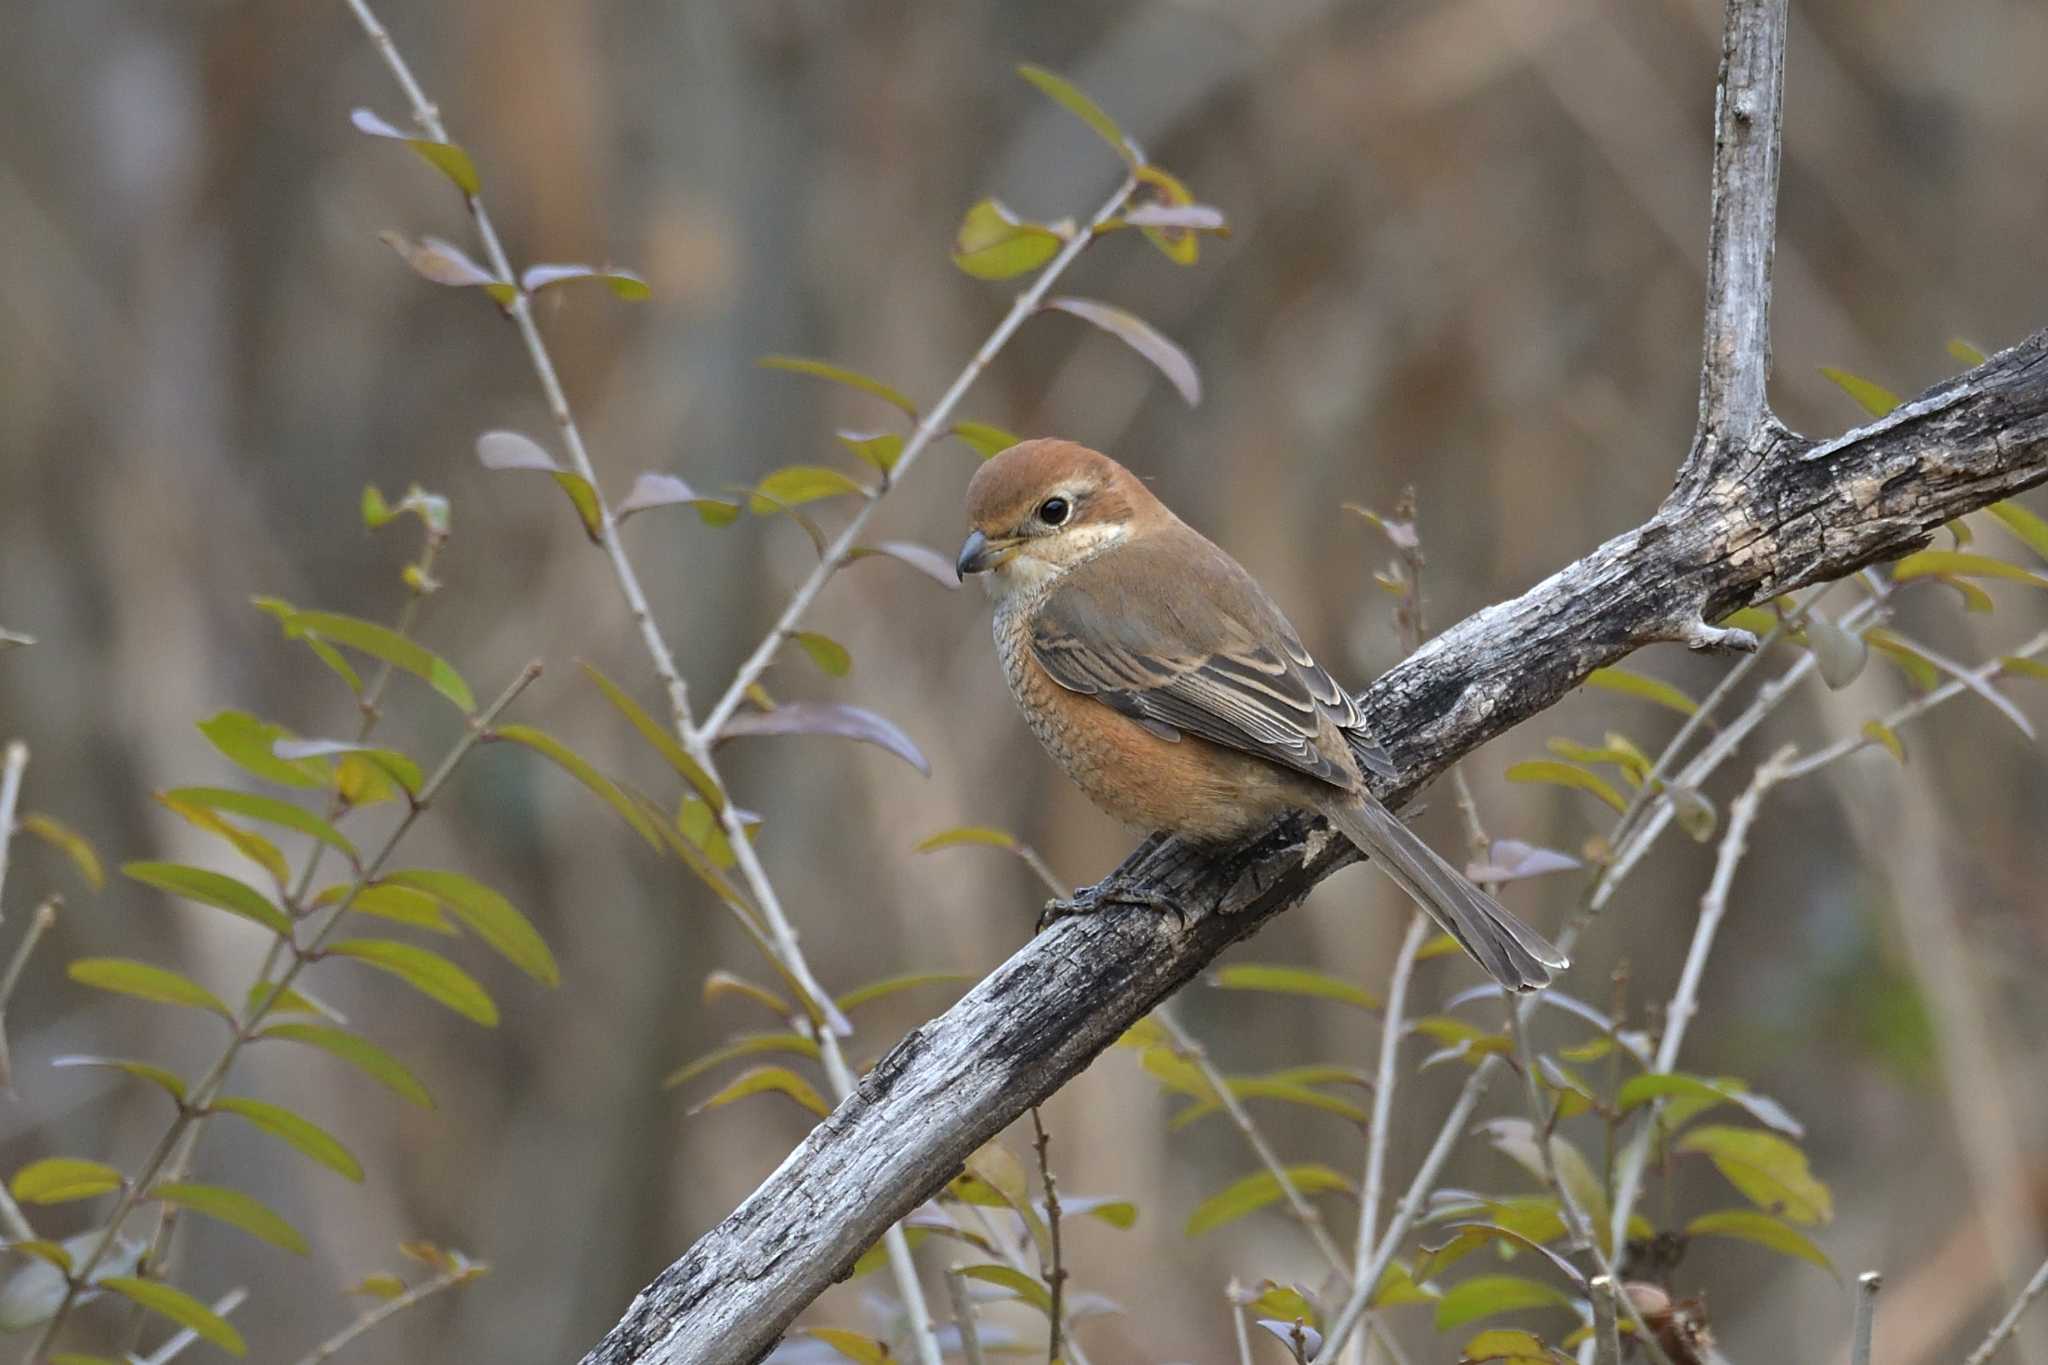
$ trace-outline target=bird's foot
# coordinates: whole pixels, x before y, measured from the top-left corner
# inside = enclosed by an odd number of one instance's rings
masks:
[[[1038,922],[1038,930],[1042,932],[1062,919],[1098,913],[1115,906],[1145,909],[1161,914],[1172,913],[1184,927],[1187,915],[1179,901],[1157,890],[1120,884],[1110,879],[1081,889],[1074,896],[1047,900]]]

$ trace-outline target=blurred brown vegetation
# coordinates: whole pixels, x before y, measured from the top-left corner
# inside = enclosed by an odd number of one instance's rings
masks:
[[[542,317],[614,496],[644,467],[716,487],[834,454],[831,429],[872,419],[859,397],[752,365],[766,351],[832,356],[928,399],[956,372],[1009,297],[946,262],[960,211],[987,192],[1043,218],[1087,211],[1116,171],[1088,133],[1009,74],[1024,59],[1071,75],[1236,228],[1184,271],[1129,237],[1089,253],[1071,286],[1140,311],[1194,353],[1209,394],[1191,413],[1138,358],[1069,317],[1038,319],[969,398],[963,415],[1112,450],[1263,579],[1332,668],[1362,681],[1398,657],[1377,533],[1337,507],[1418,491],[1434,622],[1511,594],[1654,507],[1693,427],[1717,6],[1706,0],[855,4],[440,0],[383,15],[474,158],[516,259],[621,261],[649,277],[655,301],[630,309],[596,288],[547,295]],[[350,725],[349,698],[246,601],[257,592],[388,620],[406,544],[361,532],[358,492],[419,482],[454,499],[456,534],[422,635],[487,692],[536,654],[552,665],[519,712],[627,773],[652,763],[569,663],[583,656],[656,698],[603,562],[545,482],[479,470],[476,431],[549,428],[514,337],[479,295],[424,286],[375,237],[388,226],[468,240],[458,203],[416,160],[350,131],[350,107],[404,108],[341,5],[298,0],[149,6],[33,0],[0,16],[0,620],[41,642],[0,656],[0,732],[34,746],[26,805],[70,819],[114,858],[219,856],[148,798],[152,788],[234,780],[191,723],[231,705],[322,735]],[[311,1263],[291,1262],[220,1226],[187,1227],[195,1293],[251,1285],[241,1322],[258,1357],[293,1355],[350,1314],[341,1290],[413,1234],[464,1247],[497,1271],[393,1326],[361,1359],[562,1360],[581,1354],[644,1281],[745,1195],[803,1132],[804,1116],[765,1099],[691,1119],[660,1076],[752,1018],[697,998],[708,970],[757,964],[704,891],[531,755],[486,752],[412,843],[411,862],[464,868],[507,890],[540,924],[564,964],[554,993],[472,956],[508,1012],[495,1033],[339,971],[325,989],[418,1067],[441,1107],[411,1111],[327,1064],[252,1055],[239,1088],[294,1104],[334,1127],[371,1171],[356,1188],[245,1132],[210,1131],[199,1168],[255,1191],[314,1233]],[[1873,752],[1771,799],[1686,1049],[1692,1070],[1740,1074],[1799,1113],[1841,1213],[1821,1241],[1844,1269],[1883,1268],[1896,1290],[1971,1238],[1977,1203],[2014,1205],[2048,1160],[2041,835],[2048,769],[1992,709],[1964,699],[1910,729],[1908,770]],[[2047,320],[2048,10],[2011,0],[1795,2],[1776,316],[1777,410],[1814,434],[1861,418],[1816,367],[1835,364],[1909,392],[1951,370],[1949,336],[1998,347]],[[769,675],[777,695],[850,699],[898,720],[934,761],[927,781],[876,750],[825,740],[750,741],[724,755],[732,790],[768,818],[760,845],[819,973],[835,989],[912,968],[982,973],[1026,936],[1042,895],[1026,869],[992,851],[909,852],[923,834],[964,822],[1014,829],[1074,882],[1109,869],[1131,840],[1062,783],[1010,710],[986,638],[985,603],[879,562],[843,574],[813,620],[852,648],[853,676],[825,681],[794,656]],[[1222,1359],[1227,1277],[1315,1278],[1315,1253],[1278,1213],[1190,1244],[1186,1212],[1252,1163],[1220,1119],[1168,1136],[1158,1090],[1113,1052],[1047,1107],[1064,1189],[1138,1200],[1134,1231],[1086,1226],[1068,1240],[1075,1282],[1128,1310],[1083,1330],[1095,1360]],[[0,1166],[59,1151],[134,1162],[166,1118],[155,1093],[43,1064],[60,1052],[134,1052],[187,1068],[212,1056],[199,1028],[65,983],[63,960],[107,951],[175,962],[223,991],[246,979],[262,947],[254,932],[121,882],[73,903],[12,1008],[17,1095],[0,1106]],[[722,532],[674,514],[636,520],[626,536],[689,679],[717,689],[809,563],[794,527],[751,519]],[[1680,1282],[1708,1290],[1721,1343],[1734,1360],[1823,1360],[1846,1336],[1844,1294],[1824,1273],[1733,1247],[1696,1249]],[[1666,737],[1668,712],[1596,692],[1538,719],[1467,764],[1491,831],[1573,849],[1604,824],[1581,800],[1500,780],[1549,735]],[[1573,974],[1588,997],[1625,960],[1636,1001],[1669,995],[1709,856],[1676,839],[1637,877]],[[1342,1010],[1194,987],[1182,1017],[1230,1070],[1371,1057],[1375,1030]],[[1243,951],[1381,982],[1404,919],[1389,885],[1353,872]],[[2041,626],[2044,604],[2015,587],[1983,618],[1927,596],[1906,626],[1954,658],[1979,659]],[[883,510],[885,532],[951,550],[971,453],[939,449]],[[1846,733],[1905,693],[1877,666],[1843,694],[1815,690],[1773,722],[1755,750]],[[2007,1298],[1983,1262],[1920,1285],[1930,1353],[1970,1338]],[[1403,1086],[1393,1155],[1403,1180],[1456,1081],[1445,1067]],[[1287,1155],[1356,1170],[1355,1132],[1281,1111],[1271,1127]],[[403,680],[389,735],[431,755],[453,735],[449,713]],[[943,999],[927,991],[865,1017],[853,1055],[871,1059]],[[1634,662],[1699,694],[1727,664],[1665,648]],[[1514,887],[1516,909],[1553,927],[1577,888],[1568,876]],[[57,859],[25,844],[9,887],[12,928]],[[1509,1186],[1514,1170],[1474,1142],[1451,1183]],[[815,1313],[857,1327],[875,1279],[834,1291]],[[1440,962],[1419,983],[1424,1005],[1473,974]],[[1944,1042],[1980,1037],[1995,1049],[1964,1075]],[[1402,1329],[1418,1361],[1452,1355],[1419,1321]],[[1446,791],[1424,824],[1447,847],[1459,837]]]

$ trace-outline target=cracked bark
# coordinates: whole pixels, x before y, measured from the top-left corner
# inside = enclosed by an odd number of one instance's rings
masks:
[[[1822,443],[1786,431],[1767,408],[1769,282],[1781,137],[1785,0],[1729,0],[1720,69],[1700,427],[1665,503],[1647,520],[1522,593],[1454,625],[1364,692],[1359,701],[1400,768],[1379,794],[1398,806],[1463,754],[1558,701],[1590,672],[1654,641],[1681,641],[1697,648],[1752,646],[1746,635],[1710,625],[1730,610],[1915,550],[1943,523],[2048,479],[2048,329],[1862,427]],[[583,1365],[670,1365],[753,1360],[892,1223],[932,1196],[979,1146],[1056,1089],[1226,947],[1301,901],[1316,883],[1356,859],[1355,849],[1311,821],[1293,817],[1243,845],[1217,850],[1157,836],[1142,843],[1095,895],[1131,888],[1183,906],[1184,921],[1129,909],[1062,921],[1033,940],[942,1015],[908,1034],[745,1202],[644,1289]]]

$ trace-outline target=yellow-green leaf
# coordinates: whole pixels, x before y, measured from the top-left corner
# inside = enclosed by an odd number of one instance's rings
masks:
[[[1209,976],[1209,984],[1220,989],[1261,991],[1336,1000],[1366,1010],[1377,1010],[1382,1002],[1370,992],[1345,979],[1324,972],[1275,964],[1243,963],[1224,967]]]
[[[1572,1358],[1553,1353],[1536,1335],[1516,1329],[1493,1329],[1474,1335],[1461,1350],[1459,1365],[1553,1365],[1558,1361]]]
[[[406,1286],[399,1277],[388,1272],[372,1272],[351,1288],[350,1292],[386,1301],[397,1298],[405,1292]]]
[[[532,923],[498,892],[458,872],[430,869],[412,869],[388,873],[381,879],[384,883],[418,890],[437,898],[448,910],[501,955],[532,978],[550,986],[559,985],[560,975],[555,958]]]
[[[246,1355],[246,1345],[238,1331],[209,1307],[187,1293],[161,1281],[124,1276],[111,1276],[95,1281],[102,1288],[120,1294],[141,1306],[193,1332],[203,1339],[238,1357]]]
[[[1870,627],[1863,632],[1863,637],[1870,647],[1879,650],[1901,670],[1916,689],[1923,692],[1930,691],[1939,683],[1940,675],[1938,668],[1908,641],[1883,627]]]
[[[821,1118],[830,1113],[830,1107],[814,1086],[790,1069],[778,1066],[756,1066],[745,1071],[716,1093],[688,1111],[694,1114],[717,1108],[756,1094],[771,1092],[783,1094]]]
[[[358,856],[356,846],[325,819],[289,802],[263,795],[213,787],[182,787],[162,793],[165,797],[180,804],[216,811],[224,811],[305,834],[342,852],[352,860]]]
[[[8,1185],[15,1199],[32,1204],[54,1204],[92,1197],[119,1189],[124,1179],[116,1168],[101,1162],[77,1158],[45,1158],[32,1162],[18,1171]]]
[[[1972,552],[1951,550],[1922,550],[1901,559],[1893,565],[1893,578],[1900,582],[1927,575],[1953,575],[1990,578],[2015,582],[2038,588],[2048,588],[2048,578],[1997,558]]]
[[[2048,561],[2048,522],[2020,504],[2009,500],[1991,504],[1987,510],[2040,557]]]
[[[800,1034],[784,1032],[746,1035],[689,1062],[670,1073],[661,1083],[664,1089],[683,1084],[726,1062],[743,1057],[773,1052],[788,1053],[816,1060],[820,1057],[819,1045],[813,1040]]]
[[[795,1018],[797,1013],[784,999],[767,988],[719,968],[706,976],[702,990],[702,1000],[707,1006],[722,996],[731,995],[756,1002],[780,1018]]]
[[[1212,1231],[1279,1200],[1283,1194],[1273,1172],[1262,1170],[1237,1182],[1202,1202],[1190,1217],[1186,1226],[1186,1235],[1193,1237]],[[1336,1190],[1351,1192],[1355,1188],[1346,1177],[1325,1165],[1311,1163],[1286,1167],[1288,1178],[1304,1195]]]
[[[902,392],[872,377],[852,369],[816,359],[785,355],[766,355],[758,361],[761,366],[809,375],[857,389],[890,404],[914,419],[919,415],[916,405]]]
[[[1021,64],[1017,73],[1090,127],[1133,169],[1142,164],[1142,158],[1135,147],[1111,118],[1091,99],[1070,82],[1045,68],[1030,64]]]
[[[818,632],[800,631],[792,633],[790,637],[821,671],[832,677],[844,677],[851,671],[852,663],[849,651],[835,640]]]
[[[568,497],[577,513],[588,538],[594,544],[603,544],[603,511],[596,490],[581,474],[567,470],[557,470],[550,473],[553,479]]]
[[[291,920],[258,891],[237,879],[205,869],[162,862],[130,862],[122,865],[121,872],[132,879],[179,897],[227,911],[282,936],[289,936],[294,929]]]
[[[322,758],[310,758],[293,761],[278,758],[272,749],[276,742],[294,738],[292,732],[242,711],[222,710],[196,727],[225,757],[253,775],[273,783],[305,789],[324,790],[332,784],[331,766]]]
[[[985,459],[989,458],[1018,443],[1018,437],[1005,429],[986,423],[965,421],[956,423],[950,428],[951,434],[961,440]]]
[[[938,832],[922,840],[912,848],[912,853],[925,853],[951,847],[967,845],[982,845],[1012,850],[1018,847],[1015,837],[995,828],[975,826],[960,826]]]
[[[1973,367],[1985,363],[1988,357],[1982,349],[1963,338],[1953,338],[1947,344],[1946,349],[1952,357],[1965,364]]]
[[[817,1327],[795,1329],[800,1333],[825,1344],[842,1357],[866,1365],[877,1365],[890,1359],[889,1347],[879,1340],[857,1333],[841,1329]]]
[[[670,732],[659,724],[627,694],[592,664],[582,661],[582,669],[597,685],[611,703],[680,775],[693,786],[715,811],[724,811],[725,794],[704,769],[685,751]]]
[[[1550,760],[1526,760],[1509,766],[1505,774],[1507,779],[1515,782],[1553,784],[1588,791],[1618,812],[1625,810],[1627,803],[1614,787],[1592,772],[1567,763]]]
[[[1020,219],[999,201],[991,198],[976,202],[966,213],[956,234],[956,248],[951,258],[960,270],[978,279],[1005,280],[1041,267],[1058,253],[1065,240],[1048,226]]]
[[[182,1103],[186,1096],[186,1084],[175,1072],[156,1064],[130,1059],[82,1055],[52,1057],[48,1064],[54,1068],[82,1068],[115,1070],[149,1082],[163,1089],[176,1101]]]
[[[796,465],[773,471],[757,485],[750,500],[751,511],[760,516],[772,516],[790,507],[829,497],[850,495],[864,497],[869,496],[869,489],[841,471],[824,466]]]
[[[994,1264],[981,1264],[962,1267],[959,1271],[960,1275],[1009,1290],[1016,1298],[1050,1314],[1052,1307],[1050,1293],[1039,1280],[1007,1266]]]
[[[75,960],[68,968],[69,978],[81,984],[154,1002],[198,1008],[215,1013],[232,1022],[233,1014],[218,997],[175,971],[130,959],[98,957]]]
[[[281,891],[290,878],[290,868],[279,849],[267,838],[233,823],[205,808],[183,804],[162,793],[155,793],[155,799],[194,826],[222,838],[246,857],[262,867]]]
[[[348,939],[325,948],[323,954],[350,958],[395,975],[423,994],[463,1016],[486,1026],[495,1026],[499,1019],[498,1009],[485,989],[455,964],[428,949],[393,940],[371,939]]]
[[[30,812],[22,815],[19,821],[20,829],[55,847],[70,859],[91,888],[97,892],[104,884],[104,873],[97,853],[91,842],[64,823],[46,814]]]
[[[1821,373],[1841,388],[1872,416],[1882,417],[1897,407],[1901,400],[1899,395],[1876,383],[1835,367],[1822,366]]]
[[[2016,655],[2002,656],[1999,662],[2001,671],[2008,674],[2048,680],[2048,665],[2032,658]]]
[[[849,991],[837,998],[835,1003],[843,1010],[850,1010],[905,990],[929,985],[956,984],[974,979],[971,975],[957,972],[923,972],[903,974],[875,981]]]
[[[384,1085],[402,1098],[422,1108],[433,1108],[433,1102],[427,1089],[406,1066],[380,1047],[357,1035],[334,1027],[293,1022],[269,1023],[257,1037],[298,1042],[329,1053]]]
[[[1156,191],[1157,197],[1152,203],[1139,205],[1125,213],[1126,221],[1139,227],[1145,237],[1170,260],[1179,265],[1192,266],[1199,260],[1199,233],[1192,227],[1182,223],[1158,224],[1147,221],[1149,215],[1172,217],[1175,210],[1201,220],[1208,230],[1226,233],[1219,214],[1213,216],[1213,224],[1208,214],[1190,212],[1195,204],[1194,196],[1179,179],[1160,167],[1147,165],[1137,169],[1138,178]]]
[[[454,923],[448,919],[440,901],[425,892],[401,886],[373,883],[356,892],[349,902],[350,912],[365,914],[452,937],[459,932]],[[332,905],[346,898],[353,889],[352,885],[339,883],[325,888],[315,896],[312,903],[317,906]]]
[[[837,439],[856,456],[886,474],[894,469],[904,452],[905,439],[901,434],[888,432],[874,433],[840,431],[835,434]]]
[[[416,642],[387,627],[342,614],[301,610],[271,599],[258,598],[258,604],[278,615],[289,636],[308,632],[369,655],[420,678],[467,713],[475,711],[475,700],[470,688],[453,666]]]
[[[1689,1130],[1677,1143],[1677,1151],[1705,1154],[1737,1189],[1760,1208],[1805,1226],[1828,1222],[1832,1216],[1832,1199],[1828,1188],[1811,1174],[1804,1152],[1790,1141],[1762,1130],[1709,1126]]]
[[[551,759],[614,809],[651,847],[659,849],[662,843],[653,821],[609,778],[605,776],[586,760],[558,740],[534,727],[516,724],[496,727],[494,734],[499,738],[526,746]]]
[[[1503,1312],[1542,1307],[1569,1307],[1571,1301],[1563,1292],[1547,1284],[1514,1275],[1495,1274],[1477,1276],[1460,1282],[1446,1290],[1436,1303],[1435,1326],[1439,1332],[1448,1331],[1483,1317]]]
[[[1586,683],[1591,686],[1651,701],[1689,717],[1698,711],[1698,704],[1680,689],[1661,680],[1616,667],[1594,669],[1586,678]]]
[[[1833,1263],[1810,1238],[1783,1220],[1754,1210],[1730,1209],[1697,1216],[1685,1226],[1686,1236],[1725,1236],[1751,1242],[1784,1254],[1806,1260],[1834,1273]]]
[[[1867,739],[1886,749],[1896,761],[1903,765],[1906,761],[1906,752],[1901,739],[1891,728],[1878,719],[1872,719],[1864,722],[1860,732]]]
[[[310,1158],[356,1182],[363,1181],[364,1175],[361,1165],[344,1145],[323,1129],[290,1110],[275,1104],[247,1097],[223,1097],[213,1101],[209,1107],[212,1111],[235,1114],[285,1142]]]
[[[1772,633],[1780,623],[1776,615],[1760,607],[1742,607],[1722,618],[1717,624],[1730,628],[1747,630],[1756,635],[1760,640]]]
[[[170,1182],[152,1187],[147,1194],[149,1198],[191,1209],[237,1227],[267,1242],[298,1254],[306,1254],[309,1248],[303,1236],[288,1222],[261,1202],[243,1192],[224,1187],[186,1182]]]

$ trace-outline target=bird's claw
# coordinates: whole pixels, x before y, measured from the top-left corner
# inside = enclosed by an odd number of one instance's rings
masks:
[[[1094,914],[1115,906],[1149,910],[1161,914],[1172,913],[1183,928],[1186,923],[1186,912],[1178,900],[1161,892],[1148,888],[1122,885],[1110,881],[1079,889],[1074,896],[1047,900],[1036,927],[1041,932],[1063,919]]]

